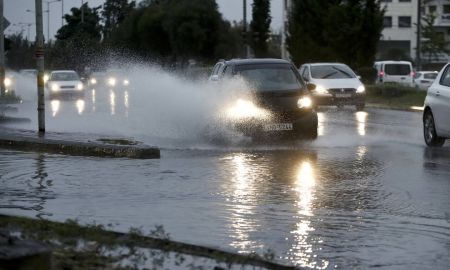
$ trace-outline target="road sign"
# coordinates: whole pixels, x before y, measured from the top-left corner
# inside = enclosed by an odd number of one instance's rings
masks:
[[[3,18],[3,28],[6,29],[10,24],[10,23],[4,16]]]

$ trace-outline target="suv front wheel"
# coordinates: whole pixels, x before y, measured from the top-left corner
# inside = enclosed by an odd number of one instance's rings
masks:
[[[437,136],[435,128],[435,124],[433,115],[431,111],[427,110],[424,114],[423,121],[423,126],[424,138],[427,145],[430,146],[440,147],[445,143],[445,139]]]

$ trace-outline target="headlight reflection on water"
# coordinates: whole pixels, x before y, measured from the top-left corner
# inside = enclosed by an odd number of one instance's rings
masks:
[[[60,108],[60,101],[58,100],[51,100],[51,105],[52,115],[54,118],[57,114]]]
[[[356,112],[355,116],[356,116],[357,124],[358,126],[357,125],[358,134],[361,136],[365,136],[366,134],[366,122],[368,114],[367,112],[359,111],[361,112]]]
[[[291,231],[295,242],[291,250],[293,258],[289,258],[297,261],[296,264],[303,267],[318,269],[324,269],[328,267],[329,262],[324,260],[317,260],[314,252],[310,233],[315,230],[311,222],[311,217],[313,217],[313,203],[315,199],[316,178],[313,166],[309,160],[303,160],[300,164],[295,177],[294,190],[298,195],[297,205],[298,209],[298,217],[299,221],[297,222],[295,230]]]
[[[85,101],[81,99],[80,99],[76,101],[76,105],[79,116],[80,115],[84,112],[85,106]]]

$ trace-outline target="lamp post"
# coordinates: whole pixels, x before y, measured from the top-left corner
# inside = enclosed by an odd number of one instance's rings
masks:
[[[61,0],[61,27],[65,26],[64,25],[64,0]]]
[[[51,1],[46,1],[47,5],[47,37],[49,43],[50,41],[50,4],[52,3],[61,2],[61,0],[55,0]]]

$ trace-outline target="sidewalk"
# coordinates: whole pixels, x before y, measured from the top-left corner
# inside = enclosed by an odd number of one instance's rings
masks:
[[[145,145],[139,142],[136,142],[127,138],[121,138],[79,133],[65,133],[47,132],[43,135],[34,131],[13,129],[0,126],[0,148],[12,149],[22,151],[31,151],[51,153],[68,155],[83,156],[111,157],[118,158],[151,159],[160,158],[160,149],[156,147]]]

